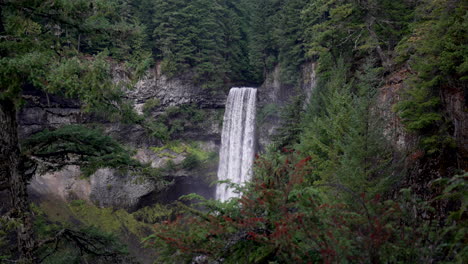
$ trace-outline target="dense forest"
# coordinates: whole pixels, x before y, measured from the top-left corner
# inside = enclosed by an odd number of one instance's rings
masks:
[[[463,0],[0,0],[0,193],[4,198],[0,210],[0,263],[136,263],[110,225],[125,223],[127,229],[139,228],[152,230],[143,235],[142,244],[154,253],[155,263],[465,263],[468,259],[467,185],[468,173],[468,2]],[[42,209],[28,200],[27,187],[33,175],[59,170],[69,165],[81,166],[82,177],[87,178],[101,168],[112,168],[148,178],[161,188],[169,184],[158,169],[135,158],[135,153],[121,140],[103,132],[98,125],[71,125],[39,132],[22,139],[19,133],[19,113],[28,103],[24,92],[34,89],[49,95],[78,101],[81,109],[101,122],[140,126],[157,149],[166,147],[190,154],[181,165],[167,163],[164,170],[192,169],[211,158],[193,145],[176,144],[177,135],[204,120],[203,110],[191,105],[168,109],[154,117],[149,113],[158,107],[158,100],[146,101],[142,113],[136,112],[126,93],[150,69],[157,69],[169,79],[182,78],[212,96],[225,94],[231,86],[260,86],[275,70],[279,70],[279,81],[296,92],[304,78],[303,69],[308,62],[316,65],[317,83],[308,102],[300,92],[275,114],[281,122],[269,145],[256,156],[252,181],[243,186],[233,186],[241,196],[222,202],[192,193],[169,205],[158,204],[133,212],[99,209],[76,199],[66,209],[90,215],[90,226],[80,227],[47,218]],[[395,115],[412,141],[396,142],[389,127],[388,115]],[[382,91],[396,83],[400,85],[389,110],[384,107]],[[117,222],[96,223],[106,214],[120,215]],[[126,78],[116,78],[117,70],[123,71]]]

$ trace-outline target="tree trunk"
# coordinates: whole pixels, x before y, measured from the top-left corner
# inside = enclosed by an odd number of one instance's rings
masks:
[[[2,34],[6,31],[5,30],[3,23],[3,19],[2,15],[3,9],[3,2],[4,1],[0,0],[0,34]]]
[[[17,219],[20,224],[17,230],[17,240],[20,257],[19,263],[35,263],[34,252],[35,242],[33,236],[32,221],[28,205],[28,200],[26,188],[26,181],[21,170],[21,155],[18,142],[17,123],[17,116],[16,107],[13,101],[8,99],[2,99],[0,103],[0,181],[6,181],[10,200],[11,216]]]

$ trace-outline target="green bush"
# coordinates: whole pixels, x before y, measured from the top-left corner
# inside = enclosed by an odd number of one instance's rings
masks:
[[[189,154],[182,162],[181,164],[182,168],[189,170],[191,170],[197,168],[201,165],[201,162],[197,155],[193,154]]]
[[[155,204],[155,205],[145,207],[140,209],[132,214],[135,218],[136,220],[149,224],[154,224],[159,222],[166,221],[170,219],[174,211],[173,209],[168,206],[163,205],[159,204]]]
[[[150,125],[151,136],[155,138],[160,140],[161,142],[165,142],[169,140],[171,135],[169,130],[167,126],[164,123],[160,122],[152,122]]]
[[[142,110],[145,115],[148,116],[152,110],[160,105],[160,100],[157,98],[153,99],[150,99],[145,102],[143,106],[143,110]]]
[[[172,159],[168,159],[166,163],[164,169],[168,172],[174,172],[177,168],[177,166]]]
[[[200,163],[204,163],[210,160],[214,160],[217,156],[217,153],[213,152],[209,152],[204,150],[200,148],[200,143],[196,141],[190,142],[175,141],[171,141],[166,144],[160,147],[151,147],[150,149],[156,153],[161,157],[168,157],[172,158],[176,157],[170,153],[172,152],[178,154],[191,155],[195,156],[200,162]]]

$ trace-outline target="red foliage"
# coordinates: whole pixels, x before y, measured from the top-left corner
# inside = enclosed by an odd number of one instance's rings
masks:
[[[423,156],[424,158],[425,152],[423,150],[419,150],[413,153],[409,156],[409,160],[414,162],[415,161],[416,161],[422,158]]]
[[[356,262],[365,262],[360,251],[377,252],[388,241],[393,239],[391,230],[386,227],[387,221],[392,218],[394,213],[398,213],[398,206],[384,207],[379,194],[370,199],[366,199],[366,194],[361,194],[360,198],[368,207],[377,208],[376,212],[371,216],[365,211],[352,211],[346,204],[321,204],[318,197],[305,193],[295,195],[292,191],[301,187],[305,177],[311,173],[311,157],[299,158],[293,150],[283,149],[289,155],[279,165],[275,165],[261,157],[255,161],[256,165],[264,175],[258,174],[251,187],[239,200],[240,205],[238,213],[232,215],[218,214],[209,215],[205,218],[183,216],[178,216],[174,221],[166,222],[156,227],[158,231],[157,237],[171,246],[187,254],[203,253],[208,256],[214,256],[225,251],[226,243],[231,237],[240,234],[245,234],[245,240],[249,241],[251,246],[258,246],[267,247],[279,257],[299,263],[312,263],[318,259],[323,263],[335,263],[345,260]],[[349,241],[360,241],[356,245]],[[200,232],[194,236],[195,231]]]

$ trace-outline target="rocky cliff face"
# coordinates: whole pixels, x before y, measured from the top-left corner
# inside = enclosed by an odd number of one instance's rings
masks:
[[[161,73],[161,68],[159,64],[147,72],[144,77],[138,81],[134,89],[129,90],[127,93],[128,98],[134,100],[136,109],[140,111],[147,100],[158,98],[159,102],[159,109],[162,110],[170,106],[176,106],[186,104],[197,104],[200,108],[207,109],[212,109],[223,108],[227,97],[226,93],[218,91],[216,94],[206,89],[193,85],[192,77],[190,73],[187,73],[181,76],[177,76],[176,78],[169,78]]]
[[[393,144],[399,152],[405,153],[415,149],[417,145],[418,140],[417,136],[409,133],[405,129],[401,121],[396,112],[392,110],[393,106],[400,100],[400,94],[403,89],[405,89],[405,84],[404,82],[410,73],[408,68],[404,68],[393,73],[387,77],[386,82],[379,90],[377,98],[376,110],[383,119],[384,129],[384,134]]]
[[[134,182],[132,175],[123,175],[117,172],[105,169],[99,171],[88,180],[81,179],[78,168],[73,167],[33,179],[30,186],[31,191],[42,195],[46,193],[57,195],[64,200],[81,199],[91,201],[99,206],[120,207],[132,210],[143,204],[156,200],[169,202],[181,195],[195,191],[211,198],[215,190],[208,186],[209,182],[216,179],[217,162],[214,158],[210,163],[196,169],[178,169],[167,172],[166,178],[176,184],[163,190],[149,181]],[[442,97],[446,114],[453,123],[453,135],[457,142],[458,149],[447,157],[442,165],[438,159],[425,159],[418,148],[418,136],[407,131],[396,114],[392,109],[394,104],[400,100],[400,91],[405,88],[405,80],[410,74],[409,68],[402,68],[387,76],[385,84],[379,89],[377,109],[385,124],[385,135],[395,146],[397,156],[404,160],[404,167],[411,171],[411,176],[406,184],[420,186],[421,191],[427,187],[428,180],[453,173],[455,167],[467,169],[468,151],[468,97],[466,89],[454,89],[444,90]],[[126,95],[134,104],[135,109],[141,113],[145,105],[152,100],[157,100],[157,105],[152,108],[150,115],[157,117],[172,107],[192,104],[203,111],[203,120],[187,125],[183,131],[174,134],[174,139],[187,143],[196,142],[202,151],[215,153],[219,151],[224,106],[228,91],[215,94],[194,85],[189,74],[171,79],[160,73],[160,68],[157,66],[146,73]],[[280,68],[276,67],[267,77],[265,81],[258,89],[257,129],[259,150],[265,149],[281,122],[278,112],[293,96],[302,95],[307,104],[316,85],[316,63],[305,63],[301,71],[301,84],[299,89],[294,89],[293,85],[282,83],[280,79]],[[85,114],[81,111],[79,102],[45,94],[33,89],[25,91],[26,104],[20,116],[20,135],[24,138],[45,128],[55,128],[67,124],[96,122],[92,116]],[[112,123],[104,123],[105,132],[138,150],[136,156],[141,161],[151,163],[153,167],[163,167],[170,163],[181,165],[188,154],[168,148],[156,153],[152,148],[157,146],[157,142],[149,137],[143,128],[137,125],[127,125]],[[125,78],[125,74],[117,70],[116,79]]]
[[[90,116],[85,114],[80,110],[81,106],[78,101],[65,99],[61,97],[47,94],[30,87],[24,90],[23,97],[26,103],[18,117],[19,127],[19,134],[20,138],[25,138],[33,134],[41,131],[45,129],[50,129],[57,128],[64,125],[70,124],[85,123],[90,121]]]
[[[379,90],[377,98],[378,112],[383,119],[385,125],[384,134],[396,149],[395,156],[396,160],[402,160],[401,169],[407,177],[399,184],[407,187],[411,187],[418,195],[428,198],[432,194],[430,184],[431,180],[443,177],[449,177],[455,175],[459,169],[468,170],[468,126],[468,99],[468,93],[466,89],[443,89],[441,94],[443,110],[448,121],[452,123],[453,130],[451,132],[451,136],[456,140],[457,148],[446,151],[438,156],[427,156],[420,148],[418,143],[420,138],[417,134],[410,132],[406,130],[399,117],[393,110],[393,105],[401,100],[400,95],[403,90],[407,87],[405,81],[411,74],[411,69],[404,67],[387,75],[386,82]]]
[[[258,94],[259,102],[257,111],[258,117],[258,138],[260,151],[262,150],[271,143],[271,140],[277,129],[281,124],[281,120],[278,114],[280,109],[290,102],[292,97],[299,95],[303,96],[305,104],[309,103],[314,89],[316,86],[316,70],[317,64],[312,62],[304,64],[301,69],[300,88],[295,88],[295,85],[291,84],[286,84],[281,81],[280,74],[280,65],[276,66],[274,70],[267,75],[265,81],[259,88]]]
[[[172,199],[178,199],[172,194],[177,193],[181,195],[192,192],[189,187],[194,185],[194,190],[208,197],[212,197],[214,190],[209,184],[216,172],[216,159],[215,157],[199,168],[179,169],[175,171],[168,171],[164,177],[169,181],[177,182],[166,189],[155,185],[151,180],[143,179],[136,179],[134,175],[124,174],[108,169],[100,169],[88,179],[83,179],[78,167],[70,166],[61,171],[34,177],[29,186],[30,191],[34,196],[55,195],[66,201],[77,199],[90,201],[99,206],[106,207],[124,208],[130,210],[136,209],[142,201],[142,197],[146,198],[155,196],[168,202]],[[144,77],[137,83],[135,88],[127,91],[128,98],[134,102],[134,106],[137,111],[141,112],[144,105],[148,100],[157,100],[158,104],[151,112],[151,116],[157,116],[165,112],[168,108],[191,104],[201,111],[204,119],[195,124],[183,124],[185,129],[174,134],[173,138],[179,141],[192,144],[196,143],[198,149],[207,153],[218,152],[220,141],[223,109],[226,95],[222,93],[214,95],[208,91],[193,85],[188,75],[170,79],[159,73],[159,66],[148,71]],[[52,129],[69,124],[84,124],[92,122],[103,122],[90,115],[82,112],[78,101],[68,100],[32,89],[25,91],[24,96],[27,102],[20,115],[20,135],[23,139],[46,128]],[[166,166],[169,160],[175,165],[180,165],[188,155],[185,151],[174,152],[169,149],[163,149],[158,153],[151,149],[157,146],[157,141],[148,136],[143,128],[137,125],[129,125],[105,122],[103,124],[105,132],[123,143],[136,149],[136,158],[142,161],[151,163],[153,167],[160,168]],[[124,74],[117,69],[115,79],[126,78]]]
[[[451,121],[453,126],[452,134],[457,144],[458,154],[457,152],[456,159],[459,167],[464,170],[468,172],[468,87],[456,87],[452,88],[447,88],[442,90],[442,99],[444,107],[445,112],[448,117]]]
[[[79,102],[50,95],[32,89],[25,92],[24,96],[27,102],[20,115],[20,136],[25,138],[46,128],[52,129],[69,124],[84,124],[92,122],[100,122],[104,127],[105,132],[123,143],[136,149],[136,158],[143,162],[149,163],[156,168],[162,168],[170,164],[178,168],[166,171],[165,179],[174,183],[165,189],[148,180],[135,180],[135,175],[126,175],[110,169],[101,169],[88,179],[82,178],[78,167],[70,166],[61,171],[33,177],[29,189],[34,196],[55,195],[66,201],[77,199],[86,200],[103,207],[124,208],[131,211],[144,204],[160,201],[170,202],[187,193],[196,192],[208,197],[214,197],[214,188],[209,186],[210,182],[216,179],[217,159],[213,157],[198,168],[183,169],[182,164],[189,153],[169,147],[155,150],[159,143],[147,135],[142,126],[105,122],[81,111]],[[134,88],[127,91],[125,96],[133,102],[135,110],[141,114],[148,103],[153,103],[149,115],[155,119],[171,109],[186,105],[193,105],[202,112],[203,118],[194,124],[190,121],[185,121],[183,130],[173,134],[173,138],[186,145],[196,143],[198,149],[206,153],[219,153],[223,113],[228,91],[214,93],[192,84],[191,74],[170,78],[161,74],[159,64],[154,68],[149,70],[136,84]],[[258,124],[259,148],[263,149],[270,143],[270,139],[281,122],[277,113],[293,96],[302,94],[308,102],[315,84],[315,64],[310,63],[303,66],[302,73],[302,84],[300,89],[293,89],[293,85],[281,83],[279,75],[279,67],[269,74],[264,84],[258,88],[259,107],[257,113],[264,116]],[[119,81],[126,78],[125,72],[117,66],[114,70],[114,80]]]

